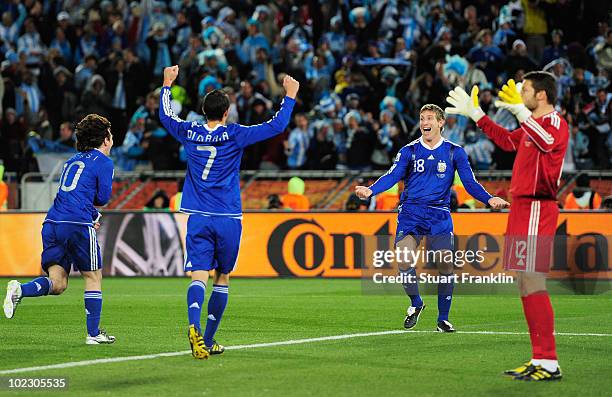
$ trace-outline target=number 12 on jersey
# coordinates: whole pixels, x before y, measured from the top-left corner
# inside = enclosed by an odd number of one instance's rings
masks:
[[[206,180],[207,179],[217,153],[217,151],[216,147],[212,146],[198,146],[196,147],[198,151],[205,151],[210,152],[210,155],[205,165],[202,175],[202,180]]]

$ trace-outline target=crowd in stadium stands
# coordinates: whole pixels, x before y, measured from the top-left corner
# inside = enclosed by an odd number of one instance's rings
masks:
[[[231,98],[229,122],[256,124],[271,118],[284,94],[280,81],[287,72],[302,82],[293,122],[284,134],[245,149],[243,169],[384,169],[390,165],[399,148],[420,135],[417,124],[419,107],[427,102],[444,106],[448,90],[456,86],[480,85],[482,110],[509,129],[517,127],[514,116],[493,106],[497,90],[509,77],[518,80],[529,70],[545,69],[558,77],[558,109],[571,124],[571,141],[564,170],[609,168],[612,149],[612,135],[610,131],[612,52],[612,30],[608,25],[607,2],[579,0],[441,0],[223,1],[185,0],[149,1],[3,0],[0,5],[1,118],[0,155],[8,172],[36,171],[36,162],[31,160],[37,153],[74,151],[73,123],[90,112],[110,118],[115,139],[114,159],[120,169],[174,170],[185,168],[185,156],[179,144],[161,126],[157,114],[163,67],[180,64],[179,80],[173,88],[173,108],[184,120],[203,120],[200,107],[204,93],[223,87]],[[514,155],[499,151],[467,118],[449,117],[444,135],[465,147],[475,169],[511,169]]]

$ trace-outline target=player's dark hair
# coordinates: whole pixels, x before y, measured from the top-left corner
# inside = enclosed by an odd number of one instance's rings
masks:
[[[218,121],[222,120],[225,113],[229,109],[230,103],[229,96],[223,91],[218,89],[215,89],[207,94],[204,98],[202,110],[208,121],[212,121],[213,120]]]
[[[557,87],[556,80],[553,74],[548,72],[540,71],[533,71],[525,74],[523,79],[531,81],[533,87],[536,94],[541,91],[545,91],[547,98],[547,102],[552,105],[556,104],[557,91]]]
[[[445,120],[445,114],[443,110],[438,106],[434,104],[426,104],[421,107],[419,114],[423,113],[425,111],[431,111],[435,113],[437,121],[438,120]]]
[[[111,123],[104,117],[97,114],[89,114],[82,119],[76,126],[77,149],[79,152],[83,152],[99,148],[104,142],[106,138],[110,138],[110,134]]]

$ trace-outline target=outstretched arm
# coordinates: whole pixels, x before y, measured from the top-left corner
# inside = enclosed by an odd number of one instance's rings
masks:
[[[365,199],[372,195],[376,195],[389,189],[404,177],[409,163],[409,157],[404,146],[398,153],[391,168],[369,187],[362,186],[358,186],[355,188],[355,192],[360,199]]]
[[[487,192],[484,188],[476,179],[468,160],[468,157],[465,151],[462,147],[457,147],[455,152],[455,166],[461,180],[468,193],[478,200],[486,204],[493,196]]]
[[[501,209],[509,206],[509,203],[498,197],[494,197],[485,190],[484,188],[476,179],[469,163],[467,155],[462,147],[456,149],[455,162],[455,167],[464,186],[468,193],[485,204],[490,206],[495,209]]]
[[[248,126],[236,125],[237,130],[236,135],[236,141],[239,146],[243,148],[251,144],[268,139],[283,132],[289,123],[294,105],[296,96],[299,89],[299,82],[291,77],[287,75],[283,82],[283,86],[286,92],[286,95],[281,103],[281,107],[277,113],[268,121],[264,123],[252,126]]]

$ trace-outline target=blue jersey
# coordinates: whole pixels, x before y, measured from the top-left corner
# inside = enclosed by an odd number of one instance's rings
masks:
[[[422,205],[449,210],[451,190],[456,170],[457,171],[466,189],[473,197],[486,204],[492,196],[477,182],[470,166],[467,155],[462,147],[442,138],[433,149],[425,146],[421,137],[400,149],[390,170],[376,181],[370,188],[375,195],[387,190],[400,180],[404,180],[404,190],[400,199],[400,205]]]
[[[239,170],[243,149],[249,145],[272,137],[283,132],[289,123],[295,100],[288,97],[283,98],[280,110],[267,122],[252,126],[243,126],[238,124],[218,125],[212,131],[205,123],[184,121],[177,117],[170,107],[171,96],[170,87],[162,87],[159,111],[160,120],[166,129],[184,146],[187,157],[187,169],[180,211],[185,213],[236,217],[242,217]]]
[[[99,218],[99,214],[95,206],[105,205],[110,200],[112,189],[112,181],[114,172],[113,161],[100,151],[95,149],[84,152],[79,152],[65,163],[61,177],[58,192],[44,222],[92,225]]]

